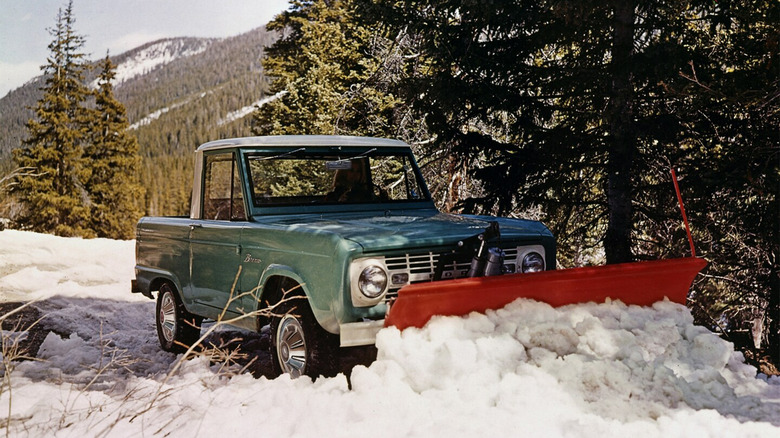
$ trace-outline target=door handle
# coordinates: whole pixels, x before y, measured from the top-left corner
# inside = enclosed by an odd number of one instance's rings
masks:
[[[196,223],[191,223],[189,226],[189,230],[188,237],[191,241],[192,237],[192,235],[195,229],[200,229],[202,228],[202,224]]]

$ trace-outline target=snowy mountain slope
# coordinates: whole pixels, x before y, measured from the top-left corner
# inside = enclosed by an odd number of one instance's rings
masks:
[[[265,48],[276,40],[277,34],[259,27],[250,32],[224,39],[178,38],[155,41],[111,58],[118,66],[114,92],[117,99],[124,104],[132,133],[138,140],[140,153],[144,159],[141,180],[146,192],[145,207],[149,215],[181,215],[188,209],[190,188],[192,181],[192,151],[200,144],[216,139],[251,135],[251,114],[256,105],[265,101],[269,81],[264,75],[261,61]],[[0,98],[0,176],[9,173],[13,166],[11,151],[21,146],[27,134],[25,123],[34,116],[32,110],[40,96],[43,82],[40,78]],[[92,70],[92,81],[99,72]],[[5,200],[0,198],[0,209]]]
[[[114,86],[119,86],[123,83],[137,76],[147,74],[156,68],[170,63],[177,59],[196,55],[204,52],[215,40],[202,38],[170,38],[149,43],[125,53],[115,59],[117,64],[115,82]]]
[[[154,302],[128,292],[133,266],[133,242],[69,239],[16,231],[0,231],[0,300],[36,299],[50,330],[37,355],[45,361],[18,363],[10,375],[12,399],[6,386],[0,394],[0,412],[10,408],[12,436],[227,436],[232,435],[353,437],[452,436],[697,437],[780,437],[780,379],[757,376],[728,343],[693,323],[686,308],[666,301],[650,308],[628,307],[619,303],[574,305],[556,309],[534,301],[518,301],[501,310],[462,318],[437,318],[423,330],[386,329],[379,333],[377,362],[356,368],[351,375],[351,390],[344,375],[329,379],[257,379],[248,374],[232,375],[203,359],[184,361],[158,348],[153,320]]]
[[[175,38],[156,41],[112,57],[117,67],[114,95],[125,105],[129,122],[134,128],[133,133],[139,141],[140,153],[147,158],[144,181],[148,193],[155,196],[148,204],[180,207],[184,201],[170,197],[190,189],[176,187],[181,179],[187,185],[191,179],[191,172],[181,171],[191,159],[191,152],[201,143],[219,138],[250,135],[250,115],[255,104],[265,98],[268,81],[264,76],[261,61],[265,48],[276,40],[277,34],[259,27],[254,30],[237,36],[223,39]],[[7,173],[12,166],[11,151],[21,146],[27,134],[25,123],[35,116],[31,110],[41,96],[42,78],[38,78],[0,98],[0,174]],[[163,189],[159,181],[151,181],[148,175],[172,174],[171,185]],[[87,82],[93,81],[99,71],[93,69]],[[155,211],[154,214],[178,214],[178,211]]]

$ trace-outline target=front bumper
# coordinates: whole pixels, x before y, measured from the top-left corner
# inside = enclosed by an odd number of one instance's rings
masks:
[[[374,345],[377,333],[384,327],[384,320],[371,321],[340,324],[340,347],[348,347],[368,345]]]

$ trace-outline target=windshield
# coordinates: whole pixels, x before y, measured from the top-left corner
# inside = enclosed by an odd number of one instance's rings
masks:
[[[311,154],[302,149],[298,149],[275,155],[248,154],[247,159],[254,205],[260,207],[279,205],[346,204],[405,202],[412,201],[429,201],[421,185],[410,156],[399,152],[379,152],[374,149],[346,155],[324,154]]]

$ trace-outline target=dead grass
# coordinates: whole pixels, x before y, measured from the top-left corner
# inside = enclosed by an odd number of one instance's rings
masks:
[[[7,414],[4,421],[0,420],[0,425],[5,431],[7,437],[11,435],[11,425],[24,423],[28,418],[16,418],[12,416],[13,398],[12,376],[18,362],[26,360],[35,360],[35,353],[29,353],[30,349],[29,334],[38,324],[42,318],[33,310],[32,303],[25,303],[3,312],[0,316],[0,371],[2,378],[0,385],[0,396],[7,393],[8,399]]]

